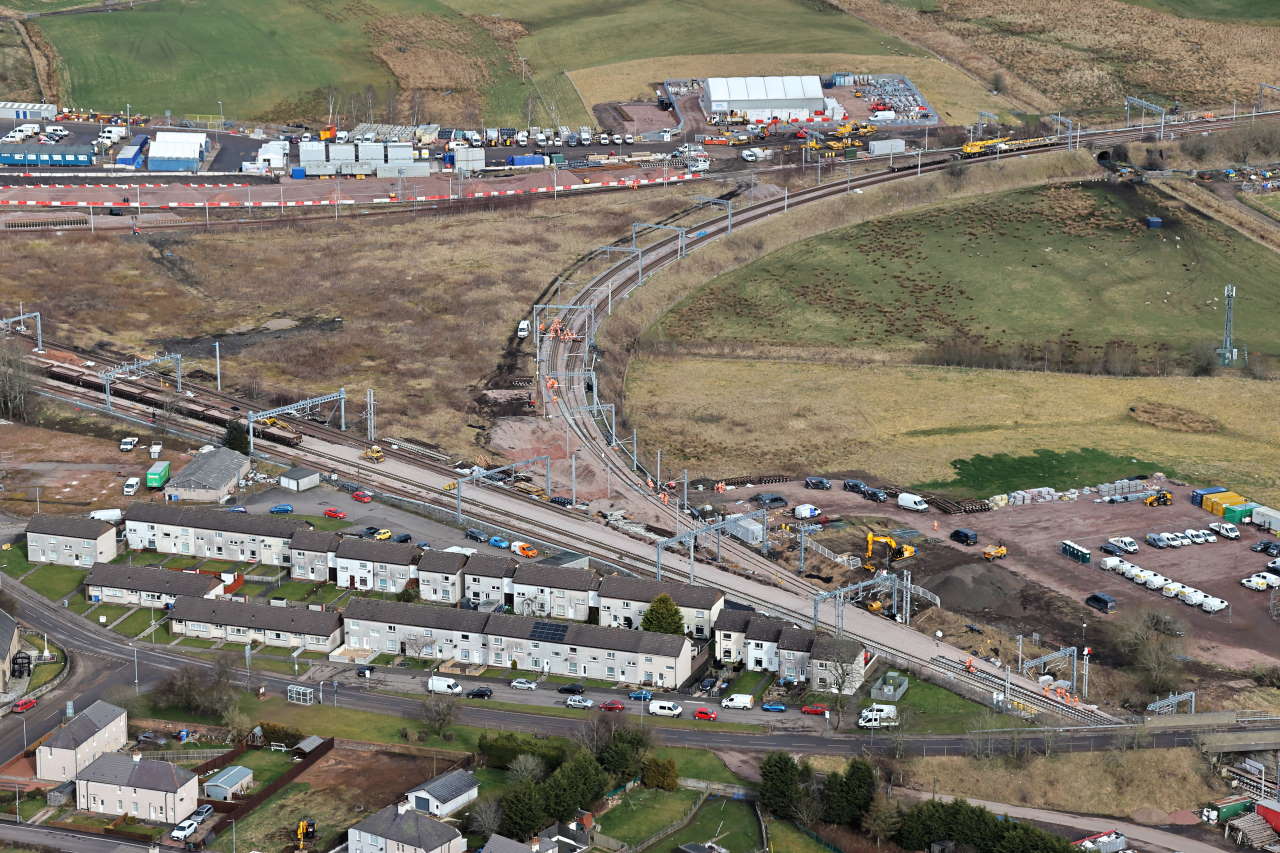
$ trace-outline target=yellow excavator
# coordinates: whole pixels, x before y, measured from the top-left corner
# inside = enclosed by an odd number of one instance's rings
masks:
[[[1151,507],[1172,505],[1174,500],[1172,493],[1166,490],[1160,490],[1155,494],[1144,499],[1145,505]]]
[[[297,429],[290,424],[273,416],[257,419],[256,423],[271,428],[277,428],[295,434],[301,434]]]
[[[989,545],[985,547],[982,553],[983,558],[988,561],[992,561],[1006,557],[1008,552],[1007,547],[1002,544],[996,545]]]
[[[376,445],[372,445],[364,450],[360,455],[362,459],[375,463],[381,463],[385,461],[385,456],[380,447]]]
[[[297,840],[297,850],[301,851],[306,849],[306,842],[313,841],[316,837],[316,820],[309,818],[304,818],[299,820],[295,832]]]
[[[889,562],[894,562],[914,557],[916,553],[915,547],[907,543],[899,544],[892,537],[878,535],[869,531],[867,538],[866,559],[870,560],[874,555],[876,542],[882,543],[889,548]]]

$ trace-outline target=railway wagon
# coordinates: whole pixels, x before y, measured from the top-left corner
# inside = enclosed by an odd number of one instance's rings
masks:
[[[113,397],[140,403],[159,409],[171,404],[174,412],[179,415],[224,427],[232,420],[244,421],[244,416],[221,405],[195,399],[179,397],[175,399],[170,392],[130,380],[121,380],[110,383]],[[55,364],[47,366],[46,375],[53,380],[99,391],[104,391],[104,383],[100,375],[64,365]],[[299,446],[302,436],[280,428],[255,425],[255,437],[289,446]]]

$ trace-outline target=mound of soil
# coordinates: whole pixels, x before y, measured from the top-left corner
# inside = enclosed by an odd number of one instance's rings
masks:
[[[1019,617],[1026,614],[1022,593],[1027,586],[1027,581],[994,565],[986,563],[966,563],[922,581],[922,585],[938,595],[944,608],[969,613],[994,612],[1006,617]]]
[[[1148,825],[1164,825],[1169,823],[1169,815],[1158,809],[1149,806],[1145,806],[1134,810],[1130,815],[1131,819],[1138,823]]]
[[[1197,433],[1215,433],[1222,430],[1222,426],[1217,420],[1202,414],[1168,404],[1142,400],[1129,408],[1130,417],[1143,423],[1162,429],[1180,432]]]

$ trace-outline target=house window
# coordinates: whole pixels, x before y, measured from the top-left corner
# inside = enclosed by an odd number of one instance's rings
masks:
[[[631,609],[631,604],[629,601],[625,601],[624,603],[623,601],[623,609]]]
[[[571,661],[568,664],[568,672],[571,674],[576,674],[578,671],[578,663]]]
[[[497,646],[503,646],[503,637],[492,637],[492,645]]]
[[[753,643],[753,647],[758,650],[763,648],[763,643],[758,641],[757,641]]]
[[[612,660],[616,659],[616,653],[611,651],[606,653],[606,660]]]
[[[652,663],[653,659],[651,656],[645,656],[644,658],[644,662],[647,663]]]
[[[385,648],[387,652],[393,652],[397,651],[398,647],[398,643],[394,640],[387,640],[385,644]]]
[[[470,635],[468,634],[461,634],[459,638],[463,641],[470,641]]]
[[[360,626],[360,622],[357,620],[347,620],[347,626],[353,629],[358,629]]]
[[[576,647],[569,647],[568,651],[569,651],[570,654],[576,654],[578,650],[577,649]]]
[[[725,641],[730,641],[732,638],[732,634],[729,632],[722,632],[722,639]]]
[[[193,622],[186,622],[186,628],[191,631],[204,632],[208,630],[208,625],[203,623]]]
[[[606,669],[606,676],[611,679],[616,678],[616,674],[615,667],[609,665]]]
[[[793,660],[795,656],[793,651],[789,651],[785,653],[785,658],[788,660]]]
[[[494,664],[501,664],[503,661],[503,652],[494,652],[492,656]]]
[[[386,629],[388,633],[396,633],[398,627],[394,625],[387,625]]]
[[[532,649],[539,649],[540,647],[540,643],[538,642],[531,642],[530,646],[531,646]]]

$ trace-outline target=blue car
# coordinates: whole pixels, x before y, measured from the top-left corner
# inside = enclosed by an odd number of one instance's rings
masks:
[[[653,693],[649,690],[642,689],[631,691],[628,695],[628,699],[643,701],[650,701],[653,697]]]
[[[272,506],[269,511],[272,514],[288,514],[293,513],[294,509],[292,504],[279,504],[278,505]]]
[[[511,546],[509,541],[499,536],[493,536],[488,541],[488,545],[501,549],[507,549]]]
[[[430,548],[429,542],[425,541],[420,541],[416,543],[416,547],[425,550],[429,550]]]
[[[240,506],[235,506],[224,509],[228,512],[239,513],[247,513],[248,511],[246,507]]]
[[[784,704],[779,702],[769,702],[762,704],[761,711],[772,712],[786,712],[788,707]]]

